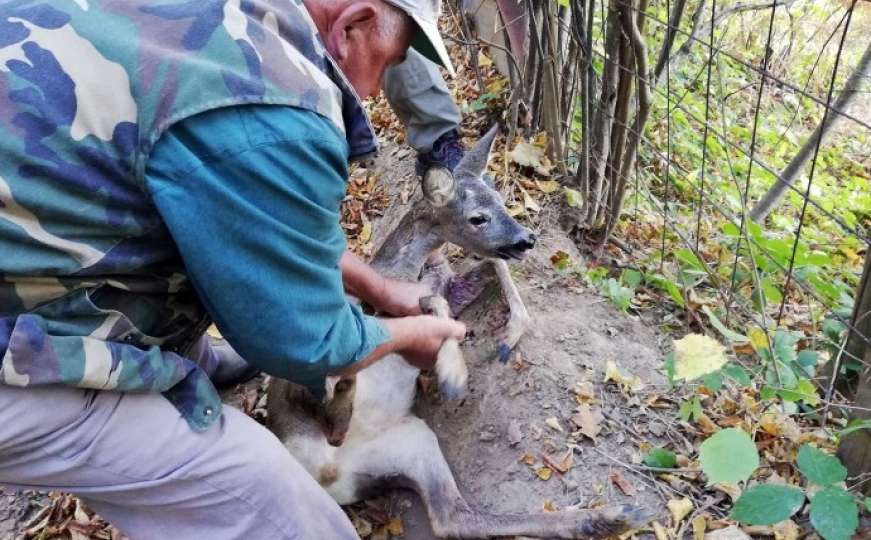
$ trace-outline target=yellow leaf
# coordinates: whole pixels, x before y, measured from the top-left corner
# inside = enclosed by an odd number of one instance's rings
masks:
[[[549,417],[545,420],[545,424],[556,431],[560,432],[564,431],[558,421],[555,417]]]
[[[545,181],[537,181],[536,184],[539,190],[544,193],[547,194],[551,193],[559,189],[560,185],[558,181],[552,180],[547,180]]]
[[[692,519],[693,540],[704,540],[704,535],[706,528],[706,520],[704,516],[700,515]]]
[[[481,67],[489,67],[493,65],[493,61],[482,51],[479,50],[478,57],[478,65]]]
[[[404,534],[404,527],[402,522],[400,518],[394,516],[385,526],[386,530],[393,536],[398,536]]]
[[[800,530],[796,523],[789,519],[786,520],[773,525],[773,528],[775,540],[797,540],[799,536]]]
[[[619,368],[614,360],[609,360],[606,362],[604,382],[612,381],[620,387],[622,391],[629,393],[639,391],[644,385],[638,376],[634,376],[630,373],[626,372]]]
[[[497,77],[491,82],[486,86],[486,91],[490,93],[498,94],[504,89],[507,83],[507,79],[503,77]]]
[[[748,336],[750,339],[751,344],[754,350],[757,352],[768,349],[768,339],[765,331],[759,328],[754,328],[749,331]]]
[[[693,509],[693,502],[688,498],[685,497],[680,499],[672,499],[667,502],[667,506],[671,514],[673,520],[672,525],[677,526]]]
[[[683,338],[674,341],[675,357],[675,377],[689,381],[694,380],[718,370],[727,363],[728,359],[725,354],[725,348],[717,341],[709,337],[698,334],[689,334]]]
[[[365,215],[361,215],[363,225],[360,233],[358,237],[359,242],[363,243],[367,243],[371,239],[372,231],[372,227],[371,223]]]
[[[548,467],[542,467],[538,469],[537,468],[536,473],[537,477],[543,481],[548,481],[552,474],[552,470]]]
[[[523,195],[524,207],[528,210],[534,212],[540,212],[540,207],[534,199],[524,190]]]
[[[531,167],[539,174],[546,176],[550,174],[550,166],[547,162],[544,148],[539,147],[522,140],[507,154],[510,160],[519,165]]]
[[[508,206],[507,209],[508,214],[512,217],[516,217],[521,215],[525,213],[525,208],[521,205],[515,205],[511,206]]]
[[[655,521],[652,523],[656,540],[669,540],[669,536],[667,530],[657,521]]]

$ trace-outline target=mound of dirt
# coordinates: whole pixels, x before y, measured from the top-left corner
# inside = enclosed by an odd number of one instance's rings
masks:
[[[564,251],[572,261],[582,261],[582,256],[553,220],[539,215],[539,242],[528,258],[511,269],[533,321],[509,363],[499,363],[496,353],[499,333],[508,317],[507,306],[497,291],[486,294],[461,315],[474,335],[463,344],[470,375],[468,395],[459,402],[442,402],[433,385],[424,384],[418,395],[417,411],[437,433],[443,451],[469,504],[491,513],[526,512],[573,505],[585,506],[630,502],[659,512],[665,502],[653,487],[618,463],[638,463],[641,442],[656,443],[667,429],[666,420],[660,420],[634,396],[622,393],[613,383],[602,383],[607,361],[612,360],[624,370],[640,377],[649,392],[666,382],[657,369],[662,363],[659,334],[636,317],[621,312],[599,295],[587,289],[579,277],[555,270],[549,259],[556,251]],[[406,540],[434,539],[421,505],[412,494],[404,492],[391,496],[391,509],[403,514]],[[376,165],[389,192],[413,191],[411,159],[394,161],[401,149],[384,151],[385,159]],[[570,420],[582,401],[604,414],[596,441],[574,432],[579,428]],[[401,207],[386,210],[384,220],[374,223],[375,238],[384,237],[402,213]],[[616,487],[621,481],[631,496]]]

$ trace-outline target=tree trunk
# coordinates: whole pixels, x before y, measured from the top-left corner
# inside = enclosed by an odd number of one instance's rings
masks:
[[[818,126],[779,176],[777,181],[760,200],[750,212],[750,218],[759,223],[765,220],[768,214],[780,203],[789,187],[799,179],[799,175],[813,155],[818,139],[825,136],[830,130],[842,121],[842,115],[834,111],[830,111],[825,121]],[[862,79],[867,76],[871,70],[871,42],[869,42],[860,60],[834,104],[833,108],[842,111],[846,111],[856,96],[860,94]]]
[[[844,437],[837,452],[849,471],[851,476],[871,472],[871,430],[863,429]],[[862,336],[871,337],[871,246],[868,247],[863,274],[856,297],[852,321],[852,325]],[[860,375],[855,405],[865,409],[871,409],[871,368],[864,367]],[[871,348],[856,332],[850,331],[845,350],[859,358],[864,358],[865,364],[871,364]],[[864,410],[857,410],[851,418],[865,420],[871,418],[871,412]],[[865,483],[863,492],[867,495],[871,495],[871,483]]]
[[[654,69],[653,78],[654,84],[658,82],[668,62],[671,52],[686,6],[686,0],[677,0],[672,8],[671,15],[666,32],[665,39]]]

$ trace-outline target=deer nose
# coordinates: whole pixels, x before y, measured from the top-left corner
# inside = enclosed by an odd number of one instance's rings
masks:
[[[525,251],[533,248],[535,244],[537,238],[535,234],[529,231],[525,231],[521,238],[511,246],[514,249],[522,251]]]
[[[534,247],[536,239],[536,235],[530,231],[526,230],[513,243],[505,245],[496,250],[501,258],[508,259],[521,259],[529,249]]]

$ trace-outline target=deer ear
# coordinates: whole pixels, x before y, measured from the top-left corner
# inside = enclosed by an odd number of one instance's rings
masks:
[[[496,137],[499,132],[500,127],[498,123],[493,125],[490,129],[464,156],[455,169],[454,174],[457,176],[478,178],[485,172],[491,153],[492,148]]]
[[[440,166],[432,166],[426,172],[423,177],[422,188],[424,196],[428,203],[432,206],[440,208],[445,206],[451,202],[456,196],[456,181],[454,176],[447,168]]]

